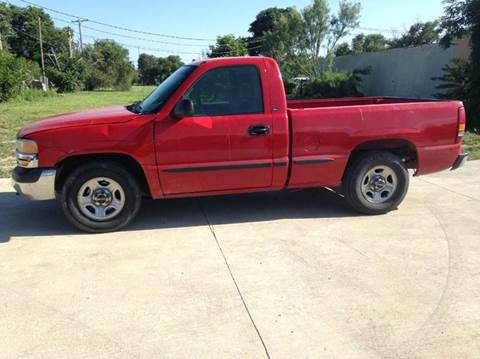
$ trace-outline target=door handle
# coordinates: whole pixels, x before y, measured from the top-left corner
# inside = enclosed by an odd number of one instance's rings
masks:
[[[252,136],[265,136],[269,135],[270,131],[270,127],[266,125],[254,125],[256,126],[251,126],[248,130],[249,135]]]

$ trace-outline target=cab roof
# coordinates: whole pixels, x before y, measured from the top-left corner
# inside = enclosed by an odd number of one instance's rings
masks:
[[[266,60],[264,59],[274,60],[270,58],[261,56],[242,56],[240,57],[225,57],[211,58],[203,60],[193,61],[190,65],[200,66],[200,65],[208,63],[216,63],[228,65],[233,64],[237,64],[256,63]]]

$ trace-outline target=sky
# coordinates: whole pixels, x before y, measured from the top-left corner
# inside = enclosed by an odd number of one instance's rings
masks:
[[[174,1],[156,0],[117,0],[113,1],[89,0],[72,1],[58,0],[28,0],[34,3],[55,10],[104,23],[146,32],[198,39],[215,39],[218,35],[233,34],[237,36],[247,36],[249,25],[261,10],[271,7],[283,7],[294,6],[299,10],[310,4],[312,0],[242,0],[238,1],[216,0],[191,1],[179,0]],[[366,29],[381,29],[385,36],[392,37],[406,30],[415,22],[435,20],[443,14],[442,0],[359,0],[362,6],[360,25],[361,29],[355,30],[351,37],[344,39],[349,41],[353,35],[363,32],[367,34],[374,32]],[[83,22],[84,42],[92,42],[97,38],[111,38],[125,45],[129,50],[132,61],[136,62],[139,53],[148,53],[158,56],[166,56],[170,54],[178,54],[186,63],[199,56],[213,41],[189,40],[141,34],[108,27],[90,22]],[[65,27],[72,18],[48,11],[53,17],[58,27]],[[332,13],[338,9],[338,0],[328,0]],[[20,0],[8,0],[13,4],[20,6],[28,6]],[[133,38],[102,33],[97,30],[126,35]],[[75,33],[78,38],[78,27],[72,23]],[[136,40],[137,36],[146,40]]]

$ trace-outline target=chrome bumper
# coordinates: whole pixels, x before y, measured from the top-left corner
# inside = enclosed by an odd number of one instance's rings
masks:
[[[55,191],[55,185],[56,169],[20,169],[17,167],[12,175],[12,184],[18,195],[23,195],[32,200],[51,200],[56,198]],[[31,172],[36,170],[38,173]]]
[[[467,162],[469,154],[467,153],[463,153],[459,155],[456,160],[452,166],[451,171],[457,170],[458,169],[465,165],[466,161]]]

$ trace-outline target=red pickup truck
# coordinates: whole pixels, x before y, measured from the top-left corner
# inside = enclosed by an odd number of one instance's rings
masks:
[[[398,207],[406,195],[409,183],[408,169],[414,169],[417,176],[461,166],[468,157],[460,151],[465,127],[465,111],[461,102],[388,98],[357,98],[287,101],[279,67],[273,59],[261,57],[242,57],[214,59],[195,62],[178,69],[143,101],[132,105],[57,116],[31,124],[19,131],[17,141],[17,167],[13,173],[14,187],[18,193],[37,200],[60,198],[66,217],[83,231],[102,232],[117,230],[129,223],[139,211],[142,196],[161,199],[320,187],[342,188],[345,198],[355,210],[367,214],[382,214]]]

